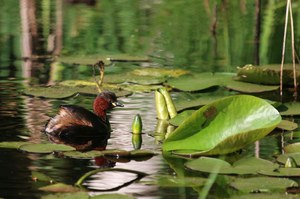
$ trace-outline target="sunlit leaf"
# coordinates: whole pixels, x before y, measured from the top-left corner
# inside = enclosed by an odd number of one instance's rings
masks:
[[[281,120],[280,114],[278,112],[275,108],[265,101],[256,97],[244,95],[239,95],[225,98],[214,102],[201,108],[195,112],[187,119],[167,138],[163,144],[163,150],[168,151],[173,151],[173,153],[185,155],[224,154],[238,150],[255,141],[262,138],[272,131],[277,126]]]
[[[296,129],[298,128],[298,124],[287,120],[282,120],[277,126],[277,128],[279,128],[283,130],[291,131]]]
[[[21,142],[16,141],[16,142],[14,141],[10,142],[6,141],[8,142],[0,142],[0,148],[18,148],[22,145],[26,144],[30,144],[28,142],[24,142],[20,141]]]
[[[299,186],[298,185],[295,181],[288,179],[283,178],[265,177],[252,177],[250,178],[236,178],[230,185],[236,189],[243,192],[265,192],[278,191],[282,191],[284,192],[286,188],[295,186]]]
[[[75,150],[74,148],[66,145],[58,144],[24,144],[26,145],[21,145],[19,148],[20,150],[33,153],[48,153],[64,151],[70,151]]]

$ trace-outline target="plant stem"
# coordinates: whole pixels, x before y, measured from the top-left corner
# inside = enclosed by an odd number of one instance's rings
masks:
[[[290,2],[289,7],[290,16],[291,30],[291,36],[292,42],[291,40],[292,50],[292,54],[293,70],[294,86],[294,96],[297,97],[297,82],[296,75],[297,77],[296,71],[297,73],[296,69],[295,60],[295,53],[294,36],[294,30],[293,21],[292,6],[292,2]]]
[[[280,95],[282,99],[283,91],[282,91],[283,89],[283,70],[284,58],[285,52],[286,36],[287,31],[288,17],[290,4],[290,0],[287,0],[286,12],[285,23],[284,34],[282,50],[282,57],[280,69]]]
[[[103,92],[102,91],[101,86],[102,88],[102,84],[104,80],[104,62],[100,60],[100,61],[93,65],[93,74],[96,85],[99,93]],[[99,68],[100,73],[100,77],[99,82],[97,81],[95,73],[95,67],[98,66]]]

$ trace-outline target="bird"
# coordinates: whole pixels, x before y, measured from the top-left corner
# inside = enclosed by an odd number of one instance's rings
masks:
[[[61,105],[58,114],[51,118],[46,125],[44,130],[50,141],[59,144],[64,144],[69,145],[73,147],[79,151],[85,151],[95,149],[99,149],[104,150],[107,144],[107,140],[110,138],[111,130],[110,124],[106,112],[111,109],[115,107],[123,107],[123,104],[118,101],[115,93],[108,91],[103,91],[97,95],[93,103],[93,107],[94,113],[82,107],[75,105]]]

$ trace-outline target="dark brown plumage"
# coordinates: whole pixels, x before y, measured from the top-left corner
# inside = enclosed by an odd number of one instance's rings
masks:
[[[106,113],[107,110],[111,109],[116,106],[124,106],[118,102],[115,94],[111,92],[102,92],[95,98],[93,106],[94,113],[82,107],[74,105],[63,105],[61,106],[58,114],[54,117],[50,119],[46,126],[45,131],[51,141],[55,143],[61,143],[70,145],[74,147],[78,150],[88,150],[96,148],[96,147],[105,148],[107,144],[107,139],[109,139],[111,130],[110,125]]]

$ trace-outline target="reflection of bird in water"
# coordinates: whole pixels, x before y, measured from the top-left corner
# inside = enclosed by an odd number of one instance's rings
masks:
[[[58,114],[54,117],[50,119],[46,126],[45,131],[48,137],[51,141],[55,143],[59,143],[69,145],[73,147],[77,150],[84,151],[94,149],[105,149],[107,144],[107,139],[109,139],[111,130],[110,125],[106,113],[107,110],[111,109],[116,106],[124,106],[117,101],[116,95],[112,92],[106,92],[108,91],[100,93],[95,99],[93,104],[94,114],[85,108],[73,105],[65,105],[61,106]]]

